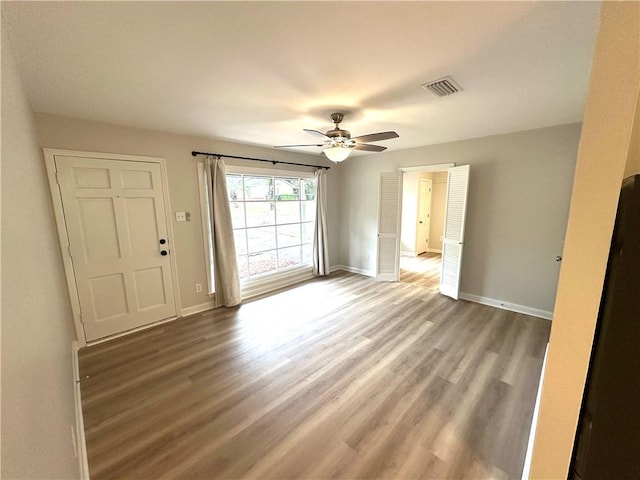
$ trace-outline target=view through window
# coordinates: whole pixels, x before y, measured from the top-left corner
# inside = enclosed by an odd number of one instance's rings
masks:
[[[253,174],[229,173],[226,177],[235,242],[240,280],[244,282],[266,275],[280,272],[298,267],[310,266],[312,262],[312,241],[314,228],[316,183],[315,178]]]

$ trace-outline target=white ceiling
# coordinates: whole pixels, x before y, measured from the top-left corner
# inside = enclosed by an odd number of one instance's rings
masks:
[[[328,114],[339,109],[347,113],[342,126],[356,135],[389,130],[398,131],[400,138],[380,143],[391,150],[582,121],[600,4],[596,2],[69,2],[2,2],[3,22],[29,98],[35,111],[164,131],[210,137],[263,146],[317,141],[302,128],[325,131],[332,127]],[[420,88],[421,84],[450,74],[465,90],[450,97],[438,98]]]

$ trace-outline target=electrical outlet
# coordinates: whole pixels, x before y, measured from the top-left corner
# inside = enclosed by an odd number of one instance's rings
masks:
[[[201,293],[202,291],[202,285],[201,283],[197,283],[195,286],[196,293]]]

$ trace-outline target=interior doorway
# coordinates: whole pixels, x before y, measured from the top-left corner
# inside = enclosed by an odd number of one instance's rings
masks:
[[[379,172],[377,249],[376,256],[376,279],[380,281],[400,281],[400,263],[402,248],[402,235],[405,234],[405,243],[411,246],[413,235],[407,240],[407,227],[403,233],[402,216],[414,220],[404,223],[412,232],[416,232],[417,218],[407,213],[417,207],[417,201],[409,201],[403,206],[403,181],[406,173],[447,171],[444,220],[441,238],[442,242],[442,257],[440,279],[440,293],[457,300],[459,297],[461,278],[466,211],[469,183],[470,165],[439,164],[426,166],[399,168],[397,172]],[[413,257],[418,255],[413,249]],[[434,238],[432,232],[429,237]],[[432,226],[437,224],[431,222]]]
[[[400,280],[404,283],[412,283],[437,292],[440,286],[442,243],[445,213],[447,184],[448,175],[447,170],[451,165],[447,164],[404,169],[403,184],[401,235]]]

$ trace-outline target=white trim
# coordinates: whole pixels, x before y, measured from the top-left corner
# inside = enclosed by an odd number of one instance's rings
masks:
[[[441,163],[439,164],[423,165],[419,166],[409,167],[401,167],[397,169],[405,173],[412,172],[434,172],[446,170],[455,166],[455,163]]]
[[[504,301],[487,297],[461,292],[460,291],[459,298],[461,299],[506,310],[533,316],[549,320],[552,320],[552,312],[539,309],[527,306],[511,303]]]
[[[181,317],[184,317],[200,313],[204,311],[209,310],[215,308],[215,301],[211,301],[200,304],[191,306],[185,308],[180,311]]]
[[[64,152],[73,153],[73,152],[49,149],[43,149],[45,165],[51,193],[53,210],[59,239],[67,287],[69,295],[73,320],[80,349],[86,345],[86,339],[82,322],[81,322],[79,298],[75,287],[76,283],[73,265],[69,250],[69,241],[66,228],[60,187],[57,181],[57,174],[54,154]]]
[[[136,327],[129,330],[98,339],[87,342],[86,346],[92,346],[108,342],[117,338],[123,337],[138,332],[153,328],[154,327],[177,320],[182,317],[175,316],[165,319],[159,320],[155,322],[148,324]]]
[[[172,225],[167,175],[166,162],[165,158],[134,155],[128,155],[49,148],[43,148],[43,155],[49,183],[55,220],[58,233],[66,280],[71,305],[74,324],[80,349],[88,344],[87,343],[81,316],[80,304],[76,287],[76,280],[69,248],[69,241],[67,233],[61,193],[57,179],[57,173],[55,161],[55,156],[61,156],[124,161],[155,163],[160,165],[165,215],[167,226],[167,238],[171,253],[170,261],[174,302],[176,313],[180,310],[179,288],[177,270],[176,251]],[[123,333],[127,333],[138,330],[134,329]],[[111,336],[104,339],[115,338]]]
[[[335,265],[330,268],[331,273],[338,271],[344,271],[357,274],[374,278],[375,276],[375,272],[344,265]]]
[[[539,412],[543,381],[546,366],[548,347],[548,342],[547,344],[542,367],[533,415],[531,424],[529,437],[526,455],[521,480],[528,480],[530,471],[533,450]]]
[[[431,248],[427,248],[427,252],[430,253],[442,253],[442,249]]]
[[[75,415],[76,419],[75,428],[75,445],[78,462],[80,477],[83,480],[90,480],[88,464],[88,458],[86,444],[82,406],[79,366],[78,352],[80,347],[77,340],[72,343],[72,363],[74,387],[75,409]]]
[[[407,251],[401,250],[401,256],[410,257],[417,257],[418,255],[416,251]]]
[[[241,285],[242,299],[244,300],[271,292],[278,289],[290,286],[294,284],[314,278],[313,272],[311,267],[304,267],[271,275],[262,279],[254,280]]]
[[[177,251],[173,229],[173,215],[171,209],[171,204],[169,194],[168,174],[165,158],[158,158],[161,172],[163,196],[168,240],[168,244],[170,252],[169,258],[172,275],[172,280],[174,303],[176,314],[181,310],[181,304],[179,280],[177,262]]]

